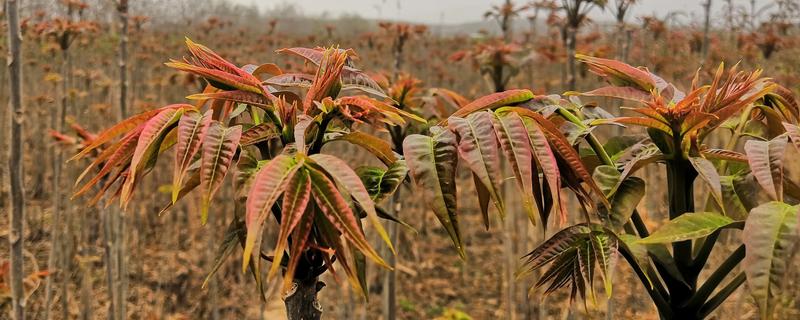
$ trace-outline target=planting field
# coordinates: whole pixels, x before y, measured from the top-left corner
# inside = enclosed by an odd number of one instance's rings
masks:
[[[0,244],[0,319],[558,319],[799,319],[800,279],[796,254],[800,248],[800,109],[800,0],[697,0],[678,8],[660,1],[619,0],[455,1],[446,13],[460,22],[428,21],[425,1],[344,1],[339,11],[318,14],[314,4],[179,0],[6,0],[0,25],[3,66],[0,73],[0,151]],[[477,5],[486,12],[469,13]]]

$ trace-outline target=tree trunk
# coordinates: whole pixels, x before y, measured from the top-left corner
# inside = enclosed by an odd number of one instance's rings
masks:
[[[127,80],[128,38],[128,0],[119,0],[117,8],[121,26],[121,30],[119,48],[119,58],[120,80],[120,97],[119,106],[120,118],[125,119],[127,112],[127,96],[128,84]]]
[[[576,52],[577,32],[577,27],[567,27],[566,32],[567,33],[565,38],[566,42],[567,56],[567,86],[568,90],[572,91],[576,89],[576,85],[577,71],[575,57]]]
[[[116,319],[125,319],[127,315],[127,285],[126,228],[126,216],[121,210],[113,209],[112,212],[114,225],[113,228],[114,249],[116,257],[115,283],[116,299],[115,303],[116,309]],[[128,45],[128,0],[118,0],[117,9],[121,27],[119,50],[120,86],[119,111],[120,120],[127,117],[128,86],[127,73]]]
[[[9,210],[10,230],[9,234],[10,260],[10,283],[11,287],[13,318],[17,320],[23,320],[25,316],[25,303],[23,281],[24,277],[23,264],[24,219],[25,211],[23,180],[22,126],[24,111],[22,105],[22,95],[21,34],[19,29],[18,10],[18,2],[14,0],[7,0],[5,9],[8,23],[8,43],[9,57],[7,62],[10,79],[10,97],[9,110],[7,114],[10,122],[8,174],[9,178],[11,202],[11,210]]]
[[[383,320],[396,320],[396,297],[397,287],[396,283],[397,279],[396,274],[397,257],[387,249],[386,262],[396,270],[384,270],[383,289],[382,294],[383,292]],[[399,193],[399,188],[392,196],[389,203],[390,209],[395,216],[398,216],[401,208]],[[389,223],[387,226],[387,230],[391,243],[396,245],[398,237],[398,229],[396,223]]]
[[[59,270],[54,275],[47,277],[45,288],[46,302],[45,319],[51,319],[51,306],[53,298],[53,284],[56,279],[64,278],[65,273],[61,264],[61,257],[64,253],[59,246],[62,241],[62,196],[61,179],[62,173],[63,153],[57,146],[53,146],[53,163],[52,192],[51,235],[50,251],[48,259],[48,270]],[[67,48],[62,48],[62,58],[61,77],[62,75],[60,105],[51,119],[51,126],[58,132],[63,132],[67,110],[67,105],[69,70],[69,53]]]
[[[703,4],[704,10],[704,24],[703,35],[702,54],[702,58],[704,62],[708,56],[708,52],[710,44],[710,20],[711,12],[712,0],[708,0]]]
[[[289,292],[284,297],[284,301],[286,309],[288,320],[320,320],[322,313],[322,308],[317,297],[318,292],[324,287],[323,283],[318,281],[317,276],[309,279],[303,280],[295,279]]]

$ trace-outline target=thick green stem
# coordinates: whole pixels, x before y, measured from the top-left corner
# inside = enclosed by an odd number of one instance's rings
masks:
[[[314,141],[309,150],[308,154],[315,154],[320,152],[324,141],[324,136],[328,126],[332,118],[330,115],[328,115],[323,117],[320,124],[319,124],[317,133]]]
[[[693,183],[698,174],[689,161],[681,158],[676,158],[667,162],[668,197],[669,203],[669,216],[672,220],[688,212],[694,212],[694,202]],[[670,304],[676,316],[694,318],[696,314],[684,308],[688,301],[694,294],[696,288],[697,276],[693,267],[692,240],[673,242],[673,254],[676,265],[689,287],[683,285],[670,287]]]

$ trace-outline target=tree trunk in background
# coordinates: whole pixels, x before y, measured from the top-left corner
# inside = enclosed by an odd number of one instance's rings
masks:
[[[59,247],[62,241],[62,230],[63,224],[61,176],[62,176],[63,154],[58,146],[53,146],[53,162],[52,193],[51,234],[50,250],[48,260],[48,270],[55,270],[55,273],[47,278],[45,289],[46,303],[45,319],[51,319],[51,306],[53,298],[53,285],[55,280],[60,279],[66,280],[64,265],[61,265],[63,252],[63,247]],[[68,48],[61,47],[62,60],[61,75],[62,79],[61,86],[61,97],[60,105],[51,119],[51,126],[55,131],[60,132],[64,131],[67,110],[68,106],[69,68],[69,60],[70,58]],[[64,300],[68,297],[64,296],[60,298]]]
[[[9,212],[10,228],[9,232],[10,262],[10,281],[12,300],[13,319],[23,320],[25,316],[25,307],[23,280],[24,276],[23,263],[23,251],[25,206],[23,184],[22,121],[24,113],[22,105],[22,95],[21,34],[19,29],[18,10],[18,2],[14,0],[7,0],[5,9],[8,25],[8,72],[10,76],[10,100],[7,115],[10,122],[9,149],[8,173],[10,186],[11,208]]]
[[[109,238],[113,240],[111,248],[114,252],[112,256],[114,260],[112,264],[114,267],[113,288],[115,292],[114,300],[114,319],[127,319],[127,260],[126,245],[127,241],[126,232],[126,218],[124,212],[118,208],[112,208],[110,213],[112,224],[110,230],[113,235]],[[120,87],[119,106],[119,116],[121,120],[127,118],[128,86],[127,62],[128,56],[128,31],[129,27],[128,18],[128,0],[117,0],[117,7],[118,17],[120,21],[119,66]]]
[[[127,114],[127,92],[128,88],[127,73],[128,45],[128,0],[118,0],[117,8],[121,26],[121,30],[119,48],[120,87],[120,103],[119,108],[120,116],[123,120]]]
[[[567,56],[566,59],[567,66],[566,70],[567,80],[566,86],[568,90],[572,91],[576,89],[577,68],[575,58],[576,51],[577,33],[577,27],[572,26],[568,26],[566,29],[565,44],[566,51]]]
[[[396,295],[397,287],[396,283],[397,263],[397,256],[391,253],[391,251],[387,248],[385,257],[388,265],[392,266],[395,270],[385,270],[384,272],[382,301],[383,305],[383,320],[395,320],[397,311],[396,308]],[[391,198],[389,204],[391,212],[397,217],[399,217],[400,209],[401,207],[399,194],[400,190],[398,188]],[[397,245],[398,233],[397,224],[391,222],[386,225],[391,244]]]
[[[702,60],[705,61],[708,57],[708,52],[710,44],[710,22],[711,12],[712,0],[708,0],[703,4],[704,12],[704,22],[703,33],[702,56]]]
[[[504,287],[503,298],[505,306],[505,319],[513,320],[517,319],[516,312],[516,301],[515,297],[516,289],[516,283],[514,274],[516,263],[514,244],[515,228],[517,212],[507,214],[503,222],[503,246],[505,258],[504,269],[504,279],[506,283]],[[510,194],[510,184],[503,184],[502,188],[505,194]]]

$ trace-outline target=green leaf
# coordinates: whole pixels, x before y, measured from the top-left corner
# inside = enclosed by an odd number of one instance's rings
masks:
[[[392,150],[391,145],[382,139],[367,133],[357,131],[336,136],[333,140],[343,140],[361,147],[374,155],[385,164],[388,166],[395,162],[397,158]]]
[[[780,202],[773,201],[759,206],[751,210],[742,233],[742,238],[746,251],[742,264],[747,280],[748,287],[758,306],[761,319],[772,319],[776,298],[780,296],[785,276],[791,267],[788,261],[798,240],[798,210],[800,206],[793,206]]]
[[[721,183],[723,199],[725,199],[725,206],[724,211],[726,215],[734,219],[741,220],[746,218],[748,213],[748,209],[744,204],[737,191],[734,181],[739,178],[735,176],[721,176],[720,184]]]
[[[647,237],[640,240],[641,243],[649,244],[654,243],[669,243],[700,238],[709,235],[719,229],[727,226],[735,222],[732,219],[714,212],[703,212],[693,213],[689,212],[669,221]]]
[[[220,244],[213,264],[201,287],[201,288],[205,288],[213,276],[219,269],[223,263],[233,252],[240,242],[240,238],[244,237],[246,230],[244,222],[239,220],[239,218],[234,217],[229,226]]]
[[[203,140],[200,171],[200,176],[201,180],[200,189],[202,193],[201,200],[201,218],[202,224],[206,224],[210,202],[214,195],[221,185],[229,169],[233,162],[241,135],[241,126],[237,126],[226,128],[219,122],[216,121],[211,123],[207,129]]]
[[[610,200],[611,206],[609,214],[609,219],[612,225],[619,228],[628,222],[633,212],[644,197],[646,185],[643,179],[636,177],[629,177],[622,182],[616,192]]]
[[[636,265],[630,267],[640,269],[648,282],[646,285],[653,289],[653,284],[647,272],[650,267],[650,265],[647,246],[638,242],[640,240],[637,236],[629,234],[619,234],[618,237],[621,242],[619,247],[620,251],[626,251],[634,258]]]
[[[397,160],[385,169],[377,167],[365,166],[356,168],[356,172],[362,181],[373,200],[377,203],[394,193],[406,177],[408,172],[408,168],[406,164],[405,160]]]
[[[600,189],[607,198],[611,198],[614,194],[616,190],[620,183],[621,176],[619,170],[615,166],[609,165],[601,165],[596,167],[593,173],[593,179],[596,183]]]
[[[498,142],[495,133],[491,114],[487,112],[478,112],[470,115],[466,118],[450,117],[449,126],[459,137],[458,151],[461,158],[466,162],[470,169],[487,190],[502,218],[505,214],[505,207],[500,192],[500,185],[503,179],[501,171],[501,165]]]
[[[434,127],[430,129],[435,136],[431,137],[417,134],[410,135],[403,141],[403,152],[409,168],[410,175],[427,206],[432,209],[434,213],[448,233],[461,257],[466,257],[458,225],[455,174],[458,160],[455,134],[440,127]]]

